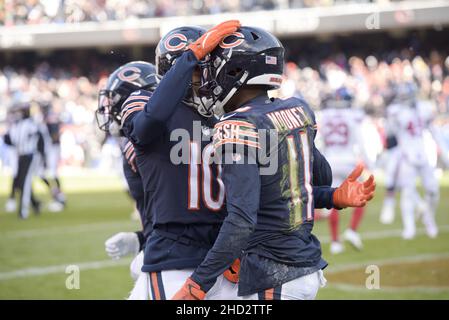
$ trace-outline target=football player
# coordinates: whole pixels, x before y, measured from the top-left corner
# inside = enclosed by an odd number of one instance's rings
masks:
[[[400,166],[401,154],[398,145],[397,138],[395,134],[396,129],[393,128],[389,123],[393,122],[401,108],[399,104],[393,103],[386,108],[386,119],[385,136],[386,134],[384,155],[385,159],[385,185],[386,191],[380,217],[380,222],[383,224],[392,224],[395,216],[395,206],[396,202],[395,199],[398,186],[399,170]]]
[[[400,205],[402,214],[403,227],[402,238],[411,239],[416,236],[415,214],[418,204],[422,207],[419,211],[428,236],[432,238],[437,236],[438,230],[434,217],[439,198],[439,185],[434,166],[431,165],[425,142],[425,131],[429,130],[435,140],[439,141],[435,129],[432,125],[432,114],[429,110],[428,103],[416,100],[416,85],[410,82],[396,84],[396,94],[390,110],[397,110],[388,117],[387,128],[397,139],[400,163],[398,173],[398,182],[401,193]],[[387,198],[384,203],[384,220],[390,222],[393,218],[394,200]],[[416,180],[418,176],[421,180],[425,191],[424,202],[422,202],[416,188]],[[442,160],[447,163],[447,155],[444,151]]]
[[[18,155],[17,162],[17,173],[13,185],[19,193],[20,197],[18,209],[19,218],[26,219],[29,217],[29,209],[30,203],[36,215],[40,213],[41,203],[34,197],[32,189],[32,180],[36,172],[36,158],[43,156],[45,144],[44,139],[44,132],[42,132],[42,128],[35,119],[31,116],[31,108],[32,102],[27,95],[19,93],[14,100],[12,109],[16,111],[18,115],[17,121],[13,123],[4,137],[5,144],[14,147]]]
[[[209,162],[213,156],[212,137],[210,128],[215,122],[208,104],[200,100],[196,92],[200,78],[198,65],[204,55],[197,55],[196,45],[204,43],[209,44],[215,40],[215,47],[226,33],[236,29],[235,22],[227,22],[234,27],[229,29],[225,24],[214,28],[215,36],[198,27],[186,27],[176,28],[163,37],[157,47],[156,58],[158,72],[163,78],[152,96],[143,89],[133,93],[125,103],[122,112],[122,124],[124,132],[129,136],[137,151],[137,166],[143,174],[144,186],[148,185],[152,193],[152,201],[154,231],[149,237],[145,251],[143,274],[139,279],[129,299],[171,299],[177,290],[204,258],[216,239],[220,227],[225,215],[224,206],[224,188],[220,177],[221,167]],[[209,290],[208,299],[226,299],[235,297],[238,261],[218,279],[214,290]],[[330,168],[326,162],[317,160],[317,170],[321,170],[317,177],[322,185],[331,183]],[[188,136],[187,147],[183,150],[177,149],[179,136]],[[186,162],[175,163],[172,157],[174,152],[187,155]],[[321,201],[329,203],[329,193],[321,192]],[[322,155],[316,150],[316,159],[323,159]],[[195,133],[195,127],[201,131]]]
[[[135,162],[136,155],[133,144],[123,135],[120,129],[121,119],[120,113],[124,102],[129,97],[131,93],[139,89],[144,89],[152,92],[157,84],[157,80],[155,67],[151,63],[140,61],[133,61],[123,65],[114,71],[109,77],[105,88],[99,92],[98,107],[96,114],[97,123],[100,129],[119,139],[123,157],[123,170],[128,186],[131,195],[135,202],[137,210],[139,214],[142,225],[142,230],[134,232],[120,232],[109,238],[105,243],[105,248],[108,255],[115,260],[131,254],[135,256],[130,268],[133,279],[137,280],[143,263],[143,250],[146,240],[152,229],[151,213],[150,208],[145,206],[145,194],[141,177]]]
[[[354,108],[352,104],[353,97],[349,90],[345,87],[341,87],[333,93],[325,98],[322,104],[323,109],[320,113],[320,118],[322,149],[324,155],[331,165],[333,174],[333,182],[334,186],[339,186],[355,166],[359,162],[363,162],[368,168],[373,167],[365,149],[368,144],[363,137],[362,128],[362,124],[364,120],[364,114],[362,110]],[[344,238],[358,250],[361,250],[363,245],[359,234],[357,230],[366,207],[357,207],[353,210],[349,228],[343,234]],[[329,220],[331,239],[330,252],[333,254],[341,253],[344,249],[344,245],[339,240],[339,213],[335,208],[330,211]]]
[[[16,211],[17,206],[15,197],[18,185],[18,181],[17,170],[18,168],[17,153],[15,148],[3,142],[3,139],[1,139],[4,147],[3,146],[1,157],[3,162],[7,164],[11,169],[12,182],[9,196],[5,204],[5,211],[9,213]],[[20,120],[20,116],[18,112],[13,108],[8,108],[6,122],[7,120],[7,130]]]
[[[66,202],[65,196],[61,189],[61,185],[58,173],[58,167],[60,156],[60,132],[61,122],[57,113],[55,113],[51,104],[49,101],[44,101],[40,103],[40,107],[43,118],[43,124],[46,128],[44,130],[46,134],[45,136],[46,140],[44,158],[42,161],[41,179],[48,187],[51,193],[53,200],[48,207],[50,211],[55,212],[62,211],[65,206]]]
[[[224,37],[235,31],[239,25],[239,21],[227,21],[207,31],[197,27],[183,27],[172,30],[161,39],[156,49],[156,63],[157,73],[163,77],[153,94],[145,90],[139,90],[131,94],[125,103],[121,113],[122,130],[135,147],[137,168],[142,175],[143,185],[148,196],[145,201],[151,205],[153,224],[153,230],[146,243],[142,272],[129,298],[134,299],[170,299],[203,259],[215,240],[225,215],[224,204],[224,187],[220,178],[220,168],[216,165],[208,165],[213,151],[211,141],[210,118],[206,118],[199,113],[203,111],[194,91],[200,81],[198,64]],[[212,290],[208,298],[223,298]],[[177,162],[172,159],[179,156],[188,158]]]
[[[199,91],[207,99],[213,101],[212,112],[221,117],[219,123],[215,126],[214,141],[216,156],[223,161],[222,177],[226,192],[227,214],[214,245],[205,258],[176,294],[174,299],[203,299],[215,284],[218,277],[240,256],[241,261],[237,295],[246,299],[313,299],[324,280],[321,270],[328,264],[322,259],[319,241],[312,233],[314,200],[320,199],[313,194],[312,183],[314,140],[316,130],[314,114],[304,101],[298,98],[280,99],[268,99],[267,90],[278,88],[281,82],[284,63],[284,48],[277,38],[263,30],[251,27],[242,27],[230,36],[225,38],[211,54],[210,62],[203,64],[203,84]],[[358,166],[339,188],[333,189],[331,195],[333,206],[341,208],[349,206],[364,206],[373,196],[375,185],[372,175],[364,184],[356,181],[364,167]]]

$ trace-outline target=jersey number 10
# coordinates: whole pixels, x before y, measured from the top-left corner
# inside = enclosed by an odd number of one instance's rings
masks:
[[[224,184],[221,179],[221,166],[216,164],[210,164],[210,163],[214,150],[213,144],[208,144],[201,153],[201,147],[199,143],[191,141],[190,144],[190,149],[188,187],[188,210],[200,210],[200,195],[202,195],[202,199],[205,206],[212,211],[220,211],[223,205],[225,196]],[[213,179],[218,186],[218,196],[214,199],[212,189]],[[212,167],[215,167],[217,174],[213,177]]]

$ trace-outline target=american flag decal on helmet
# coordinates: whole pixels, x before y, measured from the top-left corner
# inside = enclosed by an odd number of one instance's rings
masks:
[[[265,63],[267,64],[276,65],[277,63],[277,57],[273,56],[266,56]]]

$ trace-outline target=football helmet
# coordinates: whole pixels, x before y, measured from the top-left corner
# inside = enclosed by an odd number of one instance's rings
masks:
[[[341,87],[324,97],[322,101],[323,103],[323,108],[351,108],[353,104],[354,97],[351,91],[346,87]]]
[[[251,85],[258,85],[265,86],[267,90],[278,89],[282,82],[282,77],[284,66],[284,48],[280,41],[272,34],[264,30],[253,27],[244,26],[235,32],[222,40],[215,50],[211,52],[209,60],[200,63],[202,70],[202,84],[199,90],[199,94],[203,101],[213,101],[207,112],[213,112],[216,116],[220,116],[224,114],[224,106],[236,93],[242,86]]]
[[[173,65],[178,57],[187,49],[188,45],[194,42],[208,31],[203,28],[195,26],[185,26],[183,27],[175,28],[166,34],[159,42],[156,48],[156,69],[159,76],[164,76]],[[204,111],[204,106],[209,104],[205,101],[201,102],[193,87],[195,84],[198,88],[201,83],[191,83],[186,96],[183,101],[186,104],[196,109],[202,116],[208,116],[212,115]]]
[[[157,75],[164,76],[174,63],[177,58],[185,51],[188,45],[195,41],[204,34],[207,30],[203,28],[194,26],[185,26],[183,27],[175,28],[162,37],[157,46],[155,54],[156,56],[155,60]]]
[[[132,92],[141,89],[153,91],[159,81],[154,65],[150,63],[142,61],[133,61],[123,65],[114,71],[109,77],[105,88],[99,92],[98,101],[98,107],[96,111],[96,118],[99,128],[104,131],[109,131],[113,124],[120,124],[121,120],[120,114],[123,104]]]

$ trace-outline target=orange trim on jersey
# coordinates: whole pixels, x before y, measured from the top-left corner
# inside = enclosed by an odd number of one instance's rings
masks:
[[[151,285],[153,289],[154,295],[153,300],[161,300],[161,296],[158,284],[157,273],[155,272],[151,272]]]
[[[254,125],[250,123],[245,121],[233,120],[227,120],[222,122],[221,122],[216,125],[216,128],[219,127],[229,124],[239,126],[243,126],[256,129],[255,125]]]
[[[132,147],[126,152],[125,156],[128,160],[129,159],[131,155],[134,151],[134,147]]]
[[[139,95],[137,96],[128,96],[130,97],[126,100],[125,104],[129,101],[138,99],[149,100],[150,98],[149,96],[145,96]]]
[[[134,101],[136,102],[132,102],[128,104],[125,103],[125,107],[123,109],[122,113],[128,111],[126,110],[130,110],[132,107],[139,106],[143,106],[147,103],[146,102],[140,101]]]
[[[137,173],[137,169],[134,161],[136,157],[136,155],[134,152],[130,160],[129,161],[129,165],[130,165],[132,170]]]
[[[240,130],[238,131],[239,135],[249,136],[250,137],[258,138],[258,134],[259,133],[250,131],[244,130]]]
[[[251,141],[234,138],[235,139],[228,138],[230,139],[223,139],[218,142],[215,145],[214,143],[214,148],[216,148],[222,145],[227,143],[234,144],[242,144],[261,149],[259,143]]]
[[[137,111],[140,111],[144,109],[143,105],[142,107],[136,107],[132,109],[127,111],[123,116],[121,122],[122,120],[122,124],[128,116],[133,113]]]
[[[265,300],[274,300],[274,288],[270,289],[265,290]]]
[[[123,153],[126,154],[132,145],[131,141],[130,143],[129,141],[125,146],[123,150]]]
[[[235,132],[235,135],[244,136],[250,137],[258,139],[258,133],[255,131],[250,131],[242,129],[237,129],[232,131],[234,136],[234,134]],[[216,140],[221,140],[220,135],[222,135],[218,132],[213,135],[213,139]],[[230,139],[232,138],[227,138]],[[242,138],[241,136],[240,138]]]

